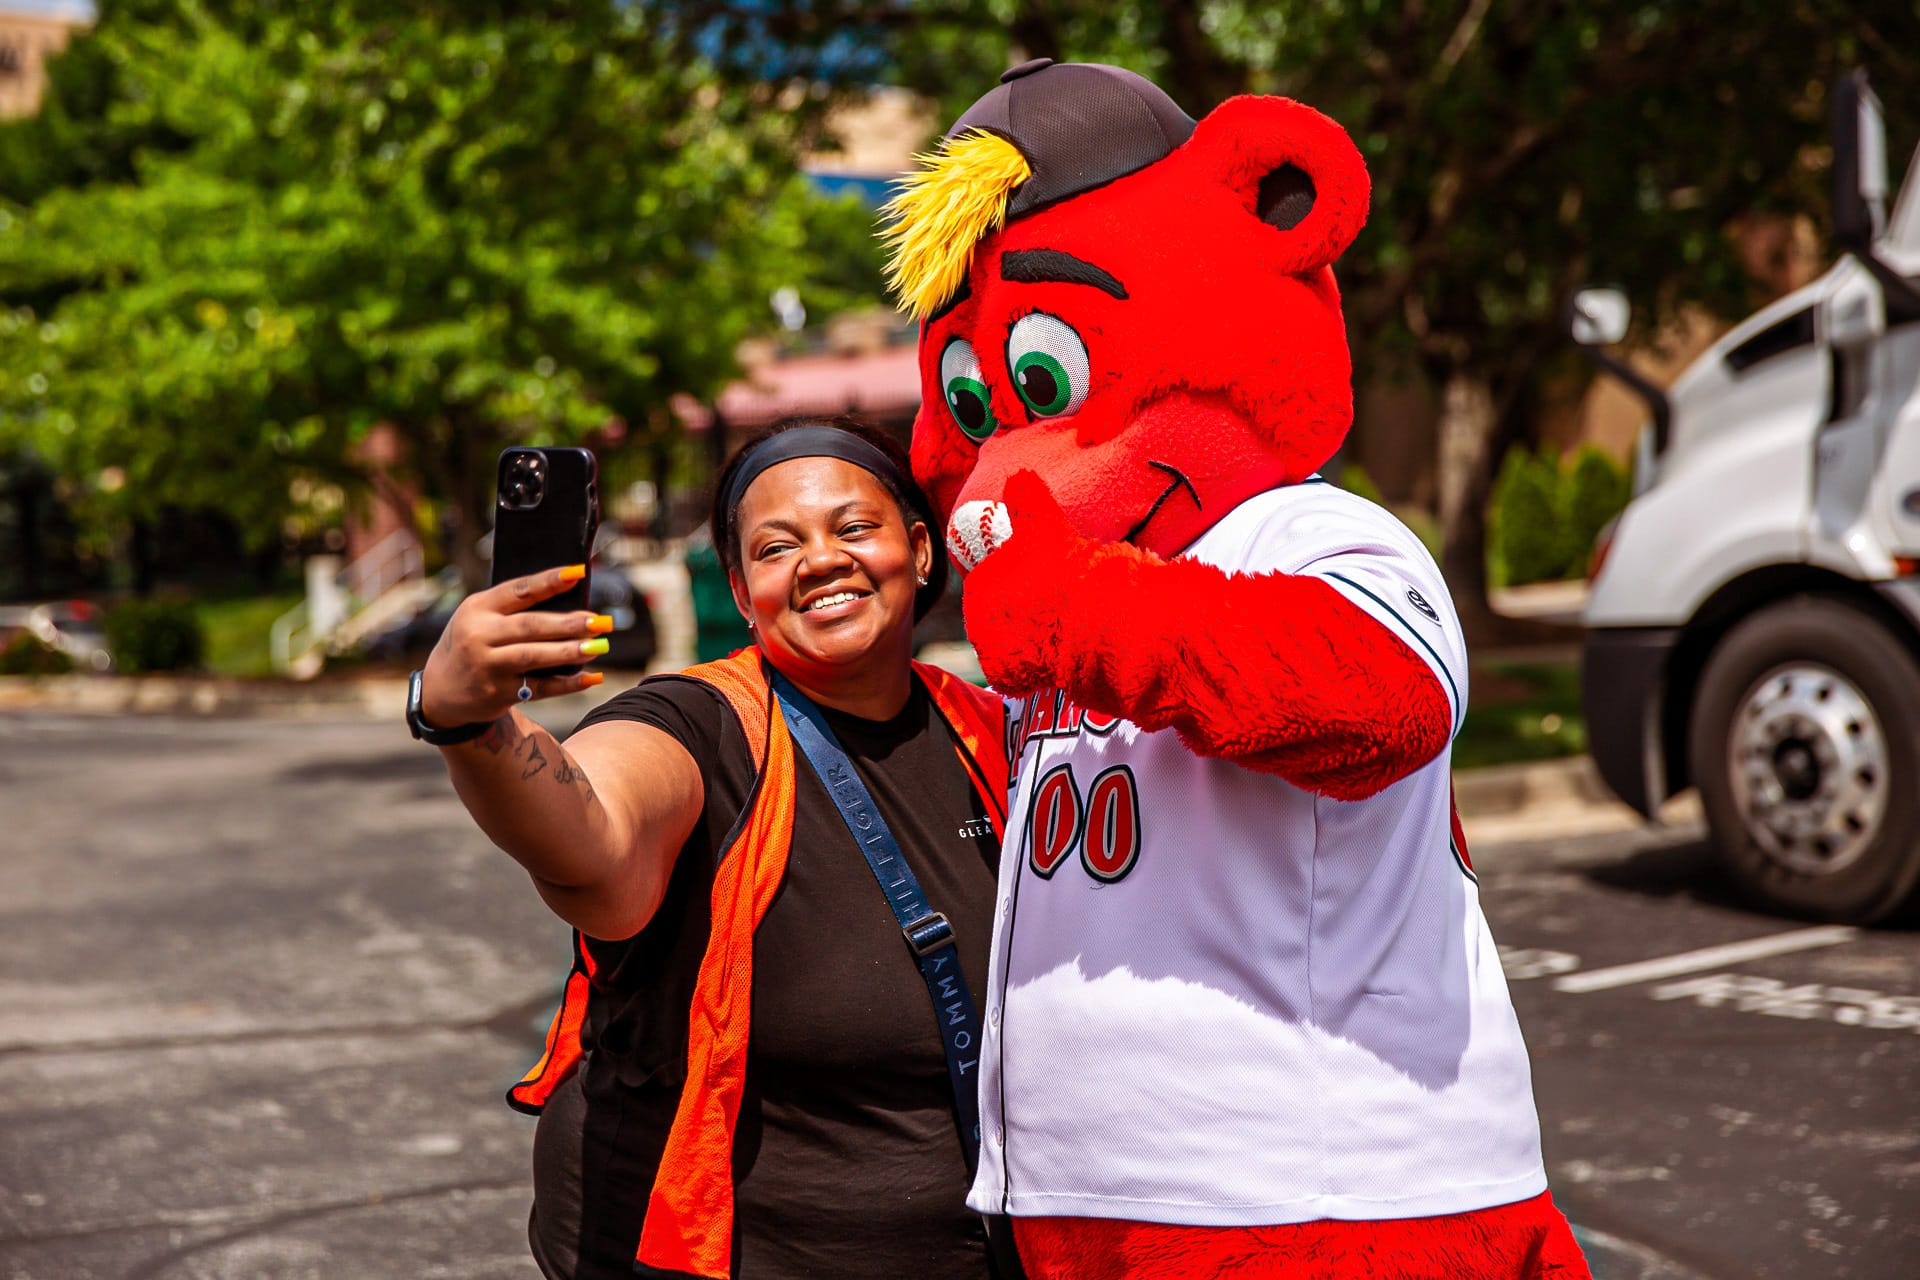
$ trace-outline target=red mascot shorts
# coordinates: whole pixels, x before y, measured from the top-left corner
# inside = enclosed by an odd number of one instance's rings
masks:
[[[1015,1240],[1029,1280],[1118,1280],[1122,1277],[1150,1277],[1154,1280],[1215,1280],[1221,1278],[1300,1280],[1591,1280],[1591,1273],[1563,1215],[1545,1192],[1525,1201],[1472,1212],[1421,1218],[1356,1222],[1325,1220],[1283,1226],[1210,1228],[1085,1218],[1015,1218]]]

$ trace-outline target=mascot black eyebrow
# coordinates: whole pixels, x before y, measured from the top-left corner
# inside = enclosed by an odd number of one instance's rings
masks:
[[[965,569],[967,631],[995,688],[1015,701],[1008,755],[1017,769],[989,986],[976,1209],[1008,1214],[1033,1280],[1147,1276],[1579,1277],[1588,1269],[1546,1189],[1527,1061],[1451,799],[1448,750],[1465,706],[1466,657],[1444,582],[1420,543],[1386,512],[1317,479],[1352,423],[1351,366],[1332,264],[1365,222],[1369,182],[1357,149],[1332,120],[1284,98],[1234,98],[1196,124],[1150,83],[1118,68],[1037,61],[1016,68],[962,117],[890,205],[893,283],[919,319],[923,399],[911,455]]]

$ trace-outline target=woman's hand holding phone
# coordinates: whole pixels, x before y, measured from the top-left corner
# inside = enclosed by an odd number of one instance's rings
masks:
[[[584,565],[572,565],[513,578],[468,596],[456,609],[424,668],[421,714],[431,725],[442,727],[494,721],[518,704],[523,679],[533,698],[554,697],[599,685],[605,677],[599,672],[525,678],[526,671],[571,666],[606,653],[612,618],[583,611],[556,613],[533,607],[572,588],[586,574]]]

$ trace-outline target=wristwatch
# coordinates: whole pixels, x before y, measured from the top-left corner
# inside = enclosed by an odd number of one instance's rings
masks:
[[[425,720],[422,714],[423,684],[423,669],[416,669],[410,674],[406,713],[406,721],[413,738],[438,746],[454,745],[467,742],[479,737],[490,727],[490,723],[471,723],[449,728],[437,728]]]

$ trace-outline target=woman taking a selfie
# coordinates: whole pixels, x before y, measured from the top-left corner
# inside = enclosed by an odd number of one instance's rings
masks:
[[[511,1095],[517,1106],[542,1111],[535,1143],[534,1254],[547,1277],[711,1276],[980,1277],[988,1273],[982,1224],[964,1205],[977,1128],[972,1047],[979,1037],[968,990],[984,984],[1006,783],[999,700],[911,659],[913,624],[943,591],[946,563],[901,449],[881,435],[846,423],[778,425],[744,448],[719,477],[712,529],[757,647],[677,675],[650,679],[591,712],[564,746],[515,708],[525,670],[574,665],[597,651],[592,615],[531,610],[579,576],[563,568],[507,582],[464,601],[423,671],[413,720],[442,749],[457,792],[485,833],[525,867],[549,908],[576,928],[576,962],[543,1059]],[[532,697],[556,696],[600,682],[590,673],[527,680]]]

